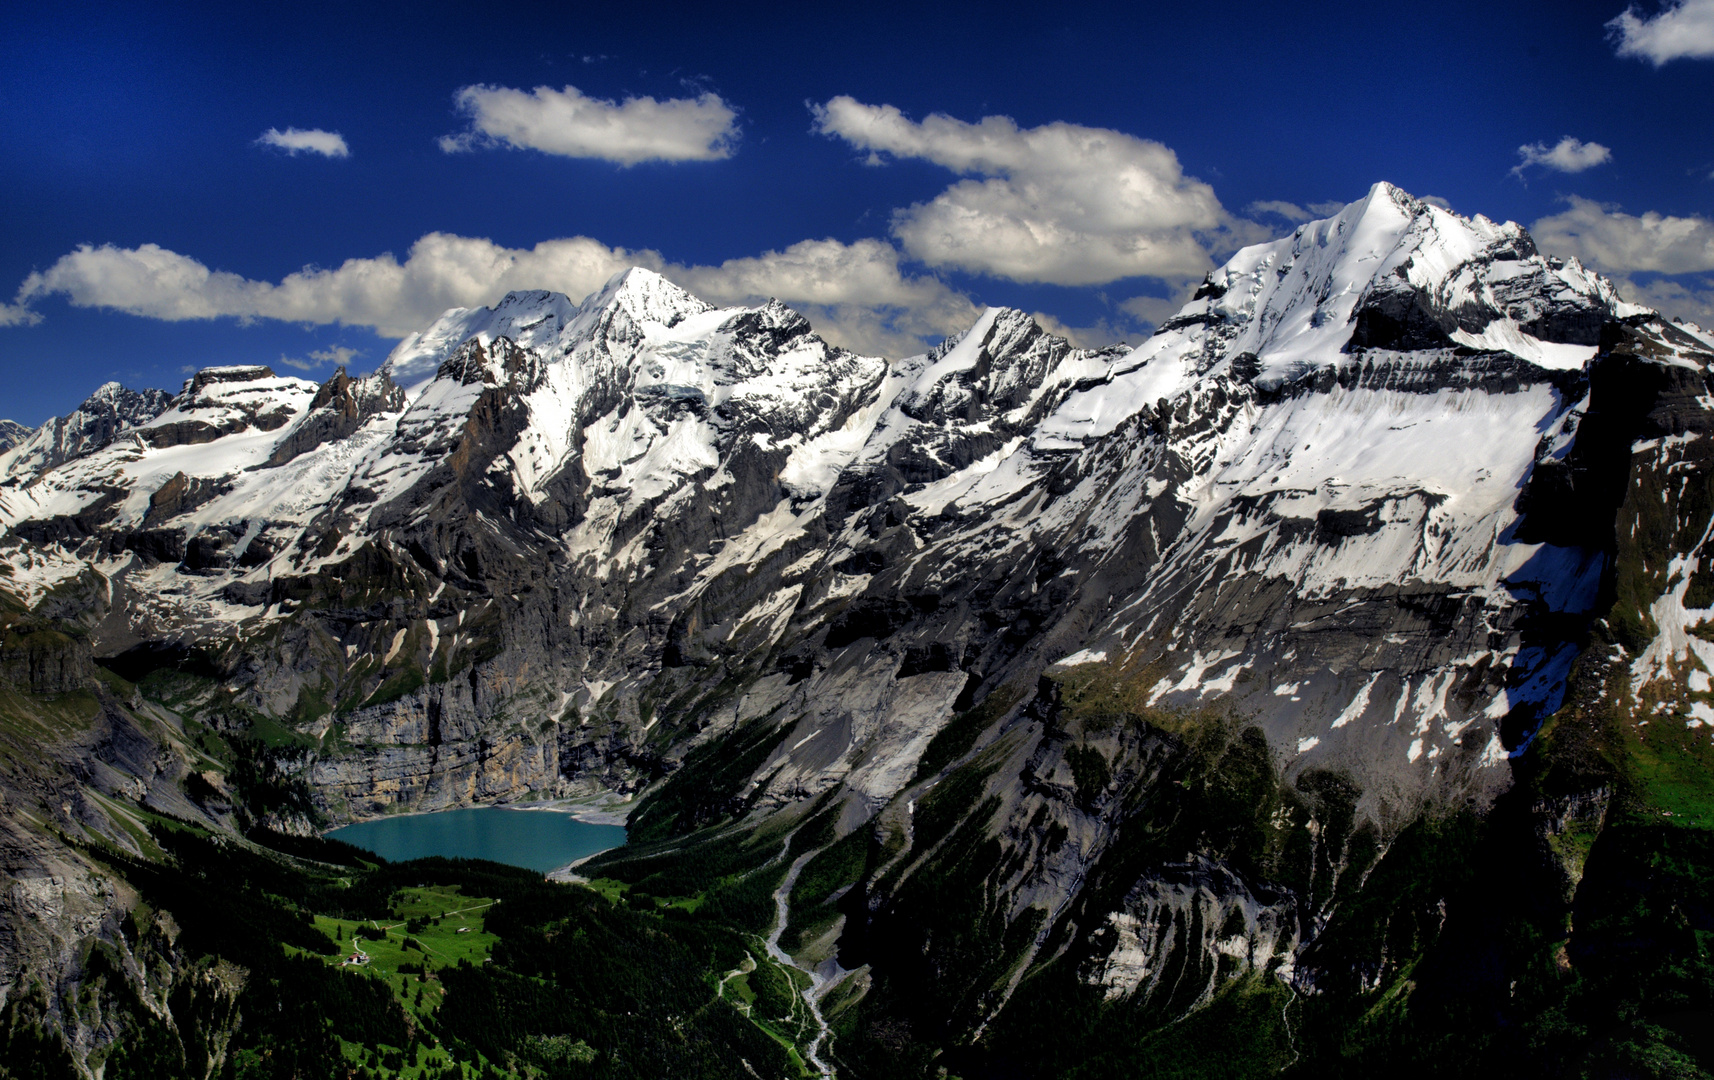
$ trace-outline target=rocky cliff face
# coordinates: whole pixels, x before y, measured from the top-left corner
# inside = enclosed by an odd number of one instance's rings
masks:
[[[164,410],[173,397],[168,392],[152,389],[133,391],[111,381],[100,387],[72,413],[52,420],[33,431],[14,424],[0,438],[0,480],[20,480],[46,471],[75,458],[106,447],[122,432],[152,419]]]
[[[10,420],[0,420],[0,454],[11,449],[29,437],[35,430]]]
[[[212,369],[72,457],[12,450],[0,496],[0,560],[31,607],[83,589],[77,620],[108,665],[201,672],[198,710],[216,730],[284,729],[280,768],[307,784],[313,803],[281,813],[337,819],[550,794],[648,791],[611,873],[648,877],[655,851],[746,836],[765,847],[806,828],[832,854],[792,897],[800,947],[843,981],[854,1042],[882,1056],[895,1020],[946,1044],[974,1038],[1056,980],[1166,1024],[1252,977],[1309,991],[1329,978],[1318,947],[1424,816],[1483,811],[1513,783],[1512,759],[1561,708],[1594,633],[1616,633],[1637,702],[1701,723],[1714,655],[1696,629],[1714,594],[1699,557],[1713,503],[1702,490],[1713,339],[1624,302],[1582,266],[1541,255],[1519,226],[1458,217],[1382,184],[1336,216],[1237,254],[1141,347],[1077,351],[1014,310],[993,309],[932,353],[890,362],[833,349],[787,307],[715,309],[644,270],[627,271],[587,300],[517,292],[493,309],[458,310],[402,343],[379,373],[312,384],[257,368]],[[1400,972],[1401,954],[1366,947],[1338,962],[1377,987]],[[933,1016],[900,1005],[905,985],[938,987]],[[1410,916],[1431,937],[1432,904]]]
[[[184,1025],[197,1010],[229,1004],[242,973],[193,970],[175,945],[178,929],[169,915],[138,910],[138,894],[113,867],[114,856],[145,857],[150,847],[142,822],[153,813],[215,829],[232,829],[231,807],[208,798],[212,810],[187,796],[185,784],[199,761],[184,720],[173,711],[145,703],[94,663],[84,627],[55,617],[51,601],[29,614],[0,581],[0,809],[0,1006],[14,1070],[30,1071],[18,1033],[34,1024],[59,1033],[74,1060],[99,1066],[103,1052],[138,1015],[173,1021],[168,999],[177,1000]],[[208,1061],[219,1066],[219,1047],[210,1047]],[[60,598],[76,604],[68,588]]]

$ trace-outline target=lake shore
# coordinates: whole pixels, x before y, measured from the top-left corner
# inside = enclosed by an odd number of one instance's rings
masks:
[[[634,808],[629,799],[616,800],[609,796],[602,796],[595,799],[566,799],[510,804],[498,804],[501,808],[566,813],[578,820],[591,824],[625,826],[630,813]]]

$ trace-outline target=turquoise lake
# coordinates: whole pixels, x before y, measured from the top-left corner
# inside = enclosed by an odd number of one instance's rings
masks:
[[[479,807],[383,818],[342,827],[329,832],[330,837],[359,847],[396,862],[432,856],[484,859],[546,873],[581,858],[625,844],[626,834],[623,826],[586,823],[563,812],[492,807]]]

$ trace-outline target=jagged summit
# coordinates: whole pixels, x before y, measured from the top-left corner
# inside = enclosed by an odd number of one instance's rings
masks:
[[[457,308],[449,310],[427,329],[403,338],[382,365],[401,386],[413,385],[430,376],[463,343],[474,338],[487,343],[504,336],[523,347],[554,356],[568,354],[620,313],[636,326],[674,327],[686,318],[713,310],[711,306],[647,268],[633,267],[614,275],[603,287],[578,303],[562,293],[545,290],[511,291],[491,308]]]
[[[1604,319],[1641,316],[1647,309],[1621,301],[1608,282],[1575,262],[1542,256],[1521,225],[1453,214],[1383,181],[1334,216],[1302,225],[1286,238],[1243,249],[1209,276],[1193,300],[1161,326],[1134,358],[1138,363],[1169,354],[1200,354],[1175,377],[1156,364],[1146,389],[1168,391],[1241,355],[1256,358],[1245,374],[1265,385],[1279,384],[1316,367],[1339,366],[1352,347],[1416,352],[1428,347],[1506,352],[1547,368],[1577,367],[1593,354],[1592,329]],[[402,340],[385,366],[403,386],[427,377],[465,340],[505,336],[544,354],[567,354],[621,311],[632,325],[668,328],[715,309],[652,270],[631,266],[581,302],[547,291],[512,292],[492,308],[452,309],[428,329]]]
[[[0,448],[0,480],[22,478],[35,475],[108,445],[123,432],[151,420],[169,407],[173,395],[158,389],[130,390],[114,380],[101,385],[71,413],[51,420],[33,431],[25,431],[10,448]]]
[[[26,439],[33,433],[34,429],[8,419],[0,419],[0,453],[3,453]]]

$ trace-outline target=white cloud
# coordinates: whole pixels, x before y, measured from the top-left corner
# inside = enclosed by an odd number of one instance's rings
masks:
[[[340,133],[315,129],[299,129],[289,126],[284,132],[271,127],[256,140],[257,144],[279,148],[294,156],[300,152],[309,152],[332,158],[344,158],[350,156],[350,149]]]
[[[324,350],[310,351],[309,358],[325,363],[330,363],[336,366],[348,366],[351,360],[362,355],[364,351],[344,346],[334,346]]]
[[[1183,307],[1183,302],[1175,298],[1164,298],[1145,295],[1134,297],[1120,303],[1119,307],[1143,322],[1156,327]]]
[[[549,240],[528,249],[508,249],[486,239],[431,233],[416,241],[403,263],[390,254],[349,260],[335,269],[306,268],[272,284],[209,268],[197,260],[150,243],[133,248],[83,246],[23,281],[12,308],[19,322],[40,318],[28,305],[49,295],[64,295],[73,306],[107,308],[167,321],[231,318],[364,326],[395,339],[425,326],[449,308],[492,304],[510,290],[553,289],[579,299],[602,286],[615,272],[636,264],[654,269],[713,302],[733,305],[773,296],[803,311],[827,339],[858,351],[896,356],[921,350],[925,342],[966,327],[980,311],[970,300],[932,276],[908,277],[899,268],[900,252],[885,241],[806,240],[786,249],[709,266],[673,265],[656,251],[612,248],[586,237]],[[344,362],[332,354],[311,353],[311,358]]]
[[[1319,218],[1332,217],[1346,208],[1346,203],[1334,200],[1309,203],[1302,205],[1283,200],[1259,200],[1251,203],[1245,207],[1245,213],[1253,216],[1264,215],[1274,215],[1296,224]],[[1427,197],[1423,200],[1440,206],[1445,201]]]
[[[1678,217],[1649,212],[1637,217],[1590,200],[1571,196],[1568,210],[1536,221],[1530,230],[1540,248],[1557,255],[1574,256],[1594,267],[1615,274],[1641,272],[1680,274],[1714,270],[1714,221],[1696,216]]]
[[[1211,264],[1209,246],[1233,246],[1269,235],[1257,225],[1232,219],[1207,184],[1184,175],[1175,153],[1164,145],[1114,131],[1058,122],[1024,130],[1006,116],[989,116],[974,125],[939,113],[915,123],[891,105],[870,106],[843,95],[812,108],[818,132],[843,139],[878,163],[888,157],[925,159],[967,176],[930,201],[894,212],[892,229],[910,255],[929,264],[1022,281],[1075,285],[1099,284],[1131,276],[1175,277],[1203,273]]]
[[[41,321],[41,315],[28,307],[24,302],[11,305],[0,303],[0,327],[27,325],[33,325]]]
[[[1246,213],[1253,215],[1269,214],[1275,215],[1295,224],[1310,220],[1314,215],[1303,207],[1287,201],[1279,200],[1263,200],[1250,203],[1245,209]]]
[[[353,358],[362,355],[362,351],[344,346],[334,346],[324,350],[314,350],[308,353],[308,359],[302,360],[288,357],[282,354],[279,362],[284,365],[301,371],[313,371],[327,364],[338,366],[348,366]]]
[[[927,306],[947,293],[947,287],[934,278],[904,278],[899,269],[899,253],[890,243],[867,238],[848,245],[834,239],[802,241],[782,251],[724,261],[720,266],[677,268],[675,276],[683,285],[717,304],[771,296],[827,305],[853,302],[899,306]]]
[[[1659,67],[1672,60],[1682,58],[1714,59],[1714,0],[1672,0],[1654,16],[1641,15],[1634,4],[1606,24],[1619,56],[1644,59]]]
[[[50,294],[64,294],[74,306],[111,308],[150,318],[175,321],[232,317],[322,324],[337,323],[370,327],[393,338],[421,328],[449,308],[493,301],[510,289],[555,288],[580,296],[600,286],[612,274],[634,262],[659,263],[659,255],[612,249],[586,237],[546,241],[530,249],[506,249],[488,240],[432,232],[417,240],[403,264],[389,254],[349,260],[336,269],[307,268],[289,275],[276,284],[210,269],[196,260],[150,243],[134,248],[80,246],[44,271],[31,274],[21,285],[15,301],[19,306]]]
[[[1119,308],[1152,327],[1158,325],[1174,315],[1188,303],[1204,279],[1197,277],[1170,282],[1171,290],[1167,297],[1144,295],[1134,297],[1119,303]]]
[[[736,111],[717,95],[708,91],[695,98],[658,100],[652,97],[627,97],[622,103],[590,97],[569,84],[562,91],[540,85],[532,92],[496,86],[474,85],[462,88],[455,94],[456,107],[472,121],[469,131],[441,138],[438,145],[449,154],[479,147],[505,145],[574,158],[597,158],[628,166],[647,161],[701,161],[729,158],[737,138]]]
[[[1612,157],[1610,148],[1594,142],[1585,142],[1568,135],[1551,147],[1541,142],[1518,147],[1520,163],[1511,170],[1513,174],[1521,177],[1526,167],[1537,166],[1564,173],[1577,173],[1608,162]]]

